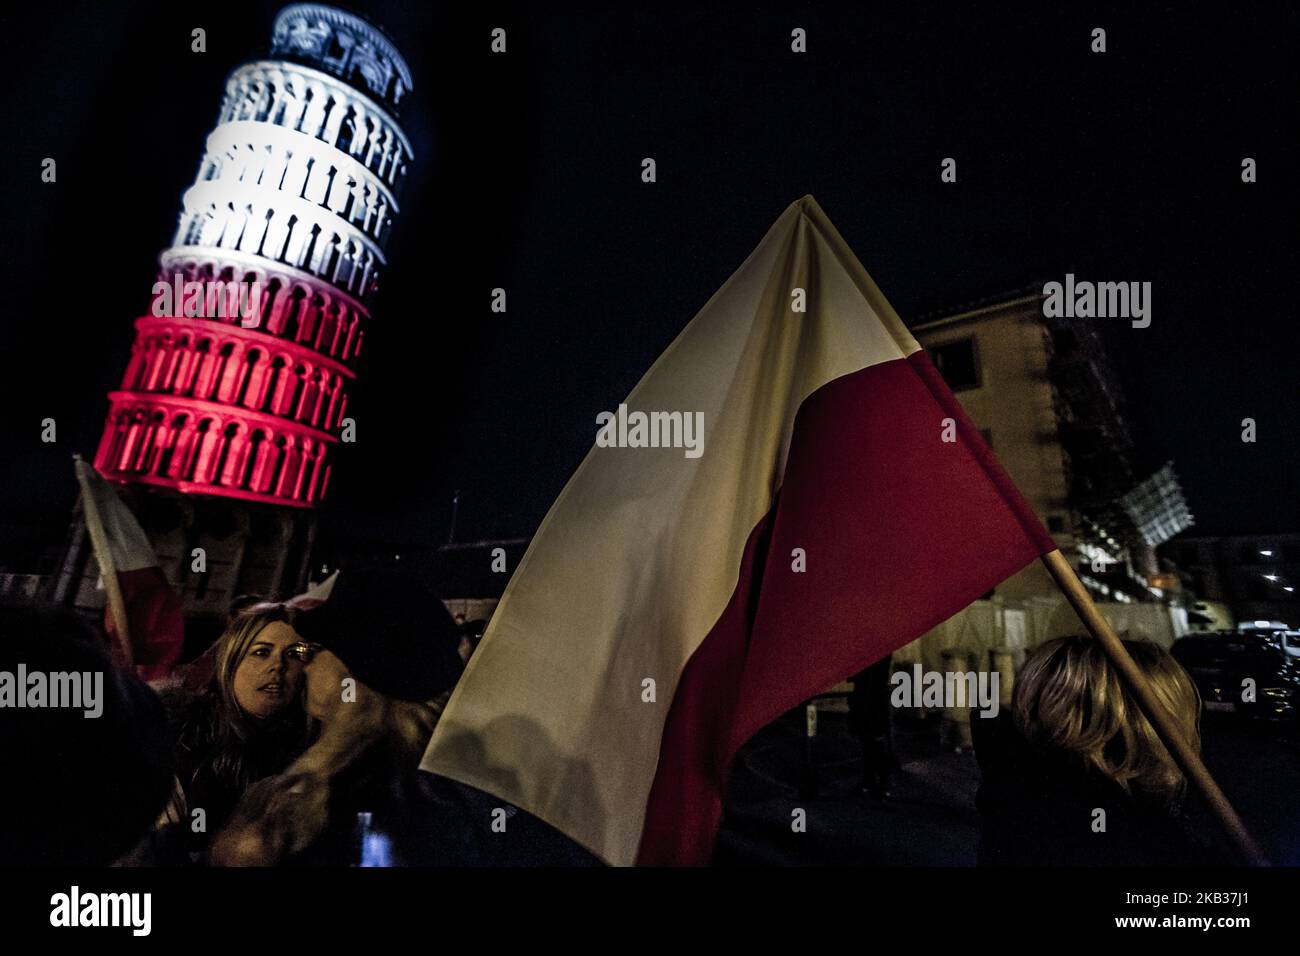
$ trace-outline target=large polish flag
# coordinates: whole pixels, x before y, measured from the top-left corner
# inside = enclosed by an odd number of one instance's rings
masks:
[[[142,527],[111,485],[87,462],[77,457],[75,467],[81,489],[84,516],[108,598],[105,611],[105,628],[124,658],[146,680],[158,680],[168,676],[183,652],[184,628],[182,604],[170,586]]]
[[[549,511],[515,573],[430,742],[421,767],[485,791],[540,817],[612,865],[706,864],[712,857],[728,770],[745,740],[784,712],[869,665],[946,619],[1055,545],[888,302],[814,199],[807,195],[787,208],[753,252],[648,371],[625,401],[630,411],[704,412],[703,455],[689,458],[680,448],[593,447]]]

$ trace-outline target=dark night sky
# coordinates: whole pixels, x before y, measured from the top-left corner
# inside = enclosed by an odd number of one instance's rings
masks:
[[[337,539],[433,543],[446,537],[452,488],[464,489],[458,538],[529,535],[594,438],[596,412],[613,407],[795,198],[812,192],[904,318],[1072,272],[1084,279],[1153,281],[1154,324],[1145,331],[1109,324],[1145,471],[1174,458],[1202,534],[1300,530],[1295,488],[1300,431],[1295,355],[1300,246],[1297,174],[1300,12],[1284,9],[1229,13],[1168,3],[1148,10],[1037,3],[1028,15],[991,14],[992,6],[856,5],[841,12],[805,4],[766,5],[741,12],[602,12],[590,6],[526,10],[489,4],[370,3],[354,7],[384,25],[412,66],[416,89],[401,115],[417,154],[351,407],[359,438],[340,458],[324,522]],[[3,14],[6,226],[0,233],[0,259],[11,294],[2,343],[3,466],[0,470],[0,564],[23,562],[33,542],[58,540],[75,497],[70,453],[94,454],[109,391],[118,385],[132,337],[131,320],[146,309],[157,254],[168,244],[231,67],[265,49],[277,3],[126,5],[42,4]],[[1089,30],[1107,27],[1110,53],[1089,54]],[[509,54],[488,53],[489,30],[509,30]],[[959,184],[939,183],[941,157],[958,158]],[[509,314],[489,312],[489,289],[508,289]],[[1258,159],[1260,183],[1240,183],[1241,157]],[[809,54],[788,51],[793,26],[808,30]],[[657,158],[659,183],[640,183],[641,157]],[[189,52],[192,27],[208,29],[208,53]],[[39,182],[44,156],[58,160],[58,184]],[[1259,443],[1242,444],[1239,422],[1257,418]],[[42,418],[57,419],[58,444],[40,443]]]

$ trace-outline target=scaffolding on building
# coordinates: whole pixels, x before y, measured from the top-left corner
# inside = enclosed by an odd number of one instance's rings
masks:
[[[1145,542],[1152,547],[1158,546],[1194,524],[1194,519],[1190,512],[1171,461],[1154,474],[1131,490],[1122,500],[1125,507]]]

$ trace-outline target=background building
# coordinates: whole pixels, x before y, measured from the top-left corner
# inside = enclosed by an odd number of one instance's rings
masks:
[[[120,389],[109,394],[110,408],[94,463],[106,477],[122,484],[192,622],[223,620],[231,598],[242,593],[282,595],[297,592],[306,582],[315,531],[313,513],[327,494],[340,435],[346,440],[347,403],[370,317],[369,302],[386,266],[384,249],[398,211],[398,196],[414,155],[395,115],[412,84],[408,66],[384,34],[359,17],[323,5],[297,4],[284,8],[275,19],[269,56],[239,65],[232,73],[194,183],[185,193],[173,244],[160,255],[155,296],[148,313],[135,320],[135,341]],[[79,514],[71,528],[50,597],[86,609],[103,607],[94,558]],[[201,304],[163,292],[197,282],[203,293]],[[193,549],[203,548],[207,570],[193,571]],[[244,311],[219,306],[243,301]]]
[[[1162,570],[1154,548],[1192,522],[1171,464],[1144,479],[1133,468],[1133,444],[1118,380],[1094,320],[1044,317],[1040,282],[1025,289],[917,318],[910,329],[1027,499],[1118,631],[1169,643],[1186,629],[1186,613],[1175,596],[1177,576]],[[1045,569],[1036,561],[915,645],[937,667],[944,652],[968,653],[983,658],[988,650],[1007,648],[1017,651],[1081,627]]]
[[[1280,621],[1293,628],[1300,627],[1300,600],[1295,589],[1300,582],[1300,534],[1217,537],[1183,537],[1164,545],[1162,552],[1174,560],[1190,588],[1206,601],[1228,606],[1237,622],[1257,620]]]

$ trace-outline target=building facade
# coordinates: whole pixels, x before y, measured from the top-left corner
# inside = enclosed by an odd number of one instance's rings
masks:
[[[348,403],[371,317],[369,304],[387,266],[385,251],[414,153],[396,117],[412,85],[409,68],[385,34],[361,18],[321,4],[294,4],[276,15],[269,54],[233,69],[194,182],[184,193],[173,244],[161,254],[150,308],[134,322],[135,340],[121,386],[109,395],[109,412],[93,464],[104,476],[123,485],[190,614],[218,614],[237,593],[280,594],[298,589],[305,579],[314,529],[311,513],[326,497],[339,441],[348,439]],[[85,532],[74,521],[54,597],[65,602],[95,604]],[[193,549],[204,548],[206,571],[191,572]]]
[[[1117,630],[1169,643],[1186,628],[1184,609],[1168,607],[1177,578],[1161,569],[1154,547],[1192,522],[1171,466],[1141,480],[1132,463],[1133,440],[1125,417],[1122,392],[1093,320],[1044,317],[1040,283],[1027,289],[917,318],[909,327],[951,389]],[[923,640],[929,662],[940,667],[939,652],[963,649],[987,662],[984,652],[1008,647],[1018,652],[1047,638],[1081,629],[1046,570],[1036,561]]]

